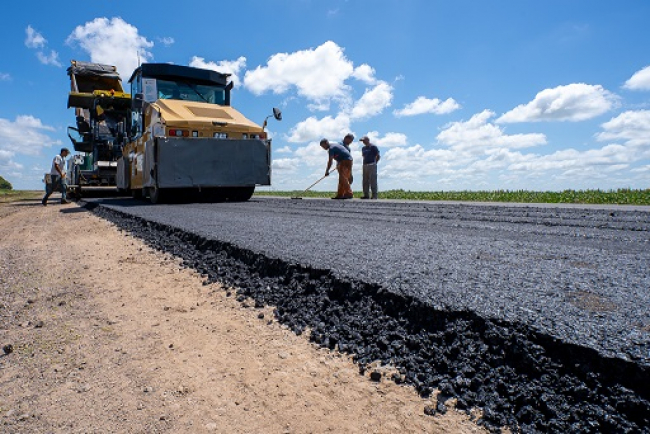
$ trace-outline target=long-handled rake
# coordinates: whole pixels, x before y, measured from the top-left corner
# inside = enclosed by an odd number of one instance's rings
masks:
[[[326,175],[319,179],[302,192],[301,196],[302,195],[303,195],[309,190],[317,184],[328,176],[329,175]],[[302,199],[302,197],[301,197],[295,196],[297,197],[291,197],[291,199]],[[334,169],[329,172],[331,173],[337,170],[337,168],[334,168]]]

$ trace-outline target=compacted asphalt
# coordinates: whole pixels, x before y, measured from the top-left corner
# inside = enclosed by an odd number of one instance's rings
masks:
[[[188,204],[153,205],[133,200],[102,199],[104,205],[122,212],[222,241],[292,263],[330,270],[336,275],[382,286],[392,292],[414,296],[441,310],[456,311],[470,310],[484,317],[525,324],[564,341],[592,348],[606,356],[650,364],[650,208],[617,206],[505,205],[424,202],[301,200],[256,197],[245,203]]]
[[[274,306],[276,319],[298,334],[308,332],[313,343],[352,355],[360,370],[379,382],[383,375],[373,367],[377,361],[394,367],[393,381],[410,384],[425,398],[437,391],[437,405],[425,408],[426,414],[444,413],[452,397],[456,409],[467,411],[478,406],[483,414],[476,422],[497,433],[506,425],[515,433],[650,433],[650,274],[650,207],[499,204],[303,199],[256,197],[245,203],[188,203],[156,205],[130,199],[108,198],[89,200],[86,207],[159,250],[181,257],[185,266],[198,270],[208,282],[220,282],[229,295],[235,289],[239,301],[254,300],[255,307]]]

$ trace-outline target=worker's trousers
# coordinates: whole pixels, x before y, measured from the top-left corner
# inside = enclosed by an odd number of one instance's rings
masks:
[[[378,192],[377,181],[377,163],[373,164],[364,164],[362,174],[363,172],[363,178],[362,182],[363,186],[363,197],[367,198],[371,197],[369,192],[372,191],[372,199],[377,199]]]
[[[352,160],[348,160],[344,161],[339,161],[337,168],[339,173],[338,184],[337,197],[351,197],[353,194],[350,184],[350,181],[352,169]]]
[[[67,200],[67,181],[65,177],[63,178],[58,175],[51,175],[51,182],[46,184],[46,193],[42,200],[43,203],[46,203],[50,195],[58,188],[61,193],[61,201],[64,202]]]

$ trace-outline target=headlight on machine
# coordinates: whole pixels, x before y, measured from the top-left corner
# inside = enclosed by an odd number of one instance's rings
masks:
[[[187,137],[189,136],[189,132],[188,130],[176,129],[170,129],[169,132],[169,136],[172,137]]]

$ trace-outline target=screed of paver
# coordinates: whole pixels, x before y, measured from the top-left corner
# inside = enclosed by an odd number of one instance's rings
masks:
[[[271,308],[258,309],[236,302],[234,293],[215,285],[204,285],[201,276],[180,267],[177,259],[153,251],[136,239],[116,230],[111,224],[74,205],[42,207],[38,202],[0,205],[0,339],[0,344],[10,351],[0,357],[0,428],[7,433],[55,432],[60,433],[92,432],[341,433],[485,433],[464,414],[452,410],[443,415],[426,416],[423,409],[435,402],[421,399],[412,388],[400,386],[384,379],[377,384],[362,376],[348,357],[317,348],[274,321]]]

